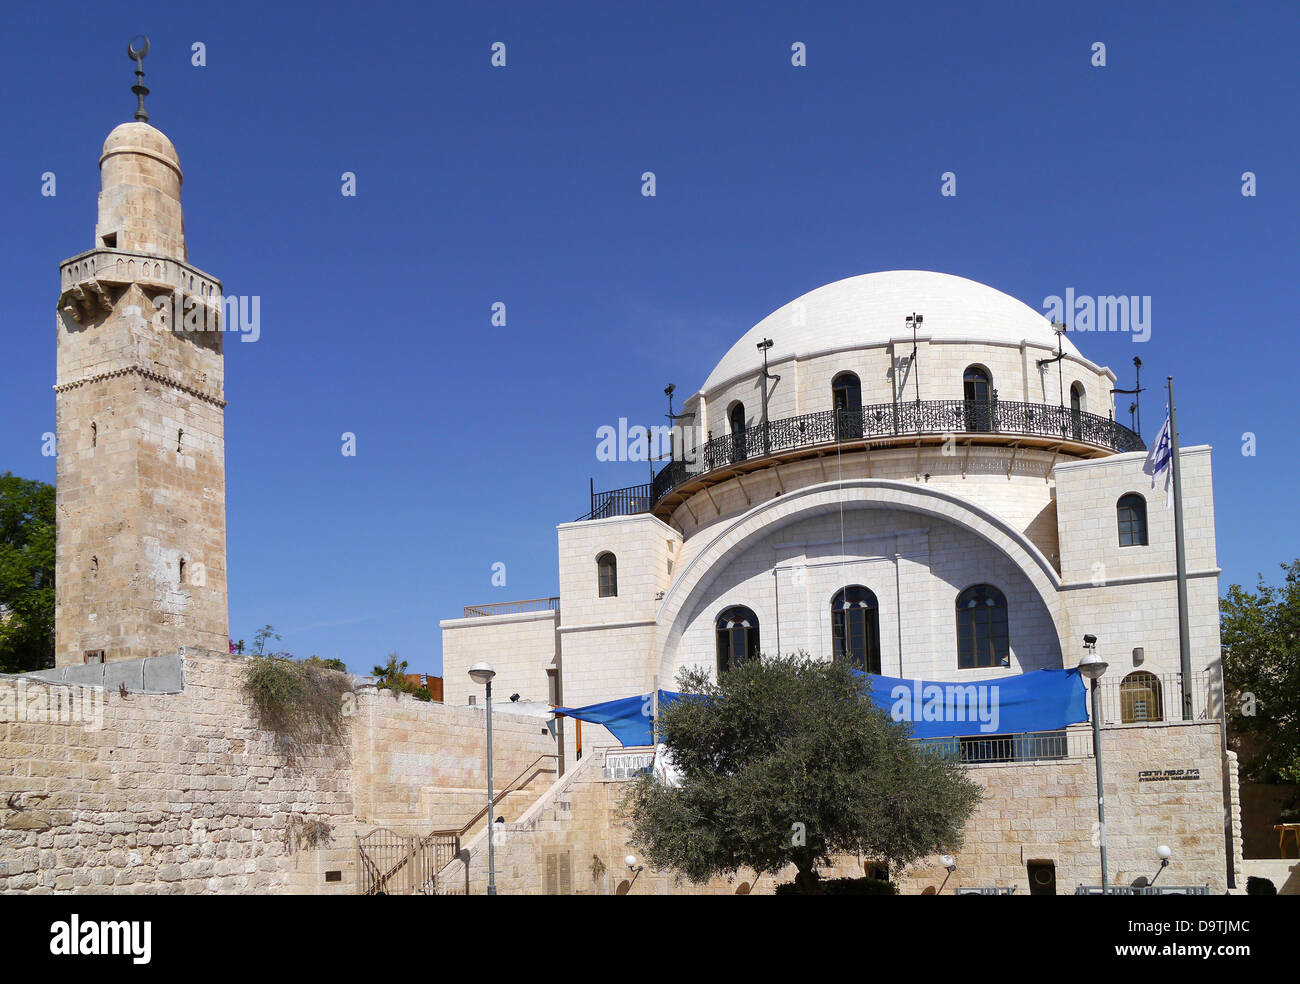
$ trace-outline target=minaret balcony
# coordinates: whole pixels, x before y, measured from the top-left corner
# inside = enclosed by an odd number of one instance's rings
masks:
[[[177,260],[109,248],[97,248],[65,260],[60,266],[60,295],[57,308],[84,322],[109,309],[116,289],[134,283],[153,295],[166,293],[195,299],[212,310],[218,318],[221,312],[222,286],[221,281],[191,265]]]

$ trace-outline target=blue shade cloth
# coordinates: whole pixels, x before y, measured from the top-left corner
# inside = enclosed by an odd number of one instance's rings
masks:
[[[653,710],[652,694],[646,694],[575,708],[555,707],[553,713],[604,726],[616,737],[622,746],[648,746],[654,743],[652,714]],[[680,693],[660,690],[657,696],[661,707],[680,699]]]
[[[1011,676],[979,680],[935,682],[857,673],[873,700],[894,720],[911,723],[914,737],[920,739],[1017,734],[1053,731],[1088,720],[1085,685],[1077,668],[1073,669],[1047,669]]]
[[[1045,669],[1018,675],[981,680],[938,682],[870,675],[856,671],[871,699],[894,720],[910,723],[915,738],[924,739],[1015,734],[1056,731],[1069,725],[1087,721],[1086,689],[1078,669]],[[605,726],[624,747],[653,745],[652,699],[650,693],[576,708],[555,707],[554,713]],[[659,702],[662,707],[681,698],[681,693],[659,690]]]

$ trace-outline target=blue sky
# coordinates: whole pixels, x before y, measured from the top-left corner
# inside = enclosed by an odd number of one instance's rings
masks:
[[[253,345],[227,339],[226,422],[231,634],[242,639],[271,622],[296,655],[338,656],[363,672],[392,650],[426,673],[441,669],[439,622],[467,605],[556,594],[555,525],[587,511],[588,477],[608,489],[646,480],[646,465],[597,463],[595,429],[620,418],[659,423],[668,381],[691,393],[737,337],[777,306],[823,283],[871,270],[923,268],[970,276],[1038,306],[1048,294],[1151,295],[1153,337],[1140,346],[1124,334],[1078,336],[1080,348],[1131,386],[1133,354],[1145,361],[1144,432],[1158,428],[1165,375],[1176,376],[1183,444],[1213,443],[1219,553],[1225,588],[1300,555],[1294,488],[1300,467],[1285,434],[1294,427],[1297,353],[1296,5],[955,3],[837,4],[434,4],[136,3],[122,16],[103,4],[10,7],[0,68],[5,295],[0,381],[0,470],[54,481],[40,436],[54,428],[54,308],[59,260],[92,247],[101,140],[134,110],[126,39],[147,32],[151,119],[180,150],[190,261],[224,280],[227,294],[261,295],[261,338]],[[357,197],[340,195],[340,172],[357,173]],[[957,197],[939,196],[942,172],[957,173]],[[1256,172],[1258,197],[1241,196],[1241,173]],[[1107,67],[1090,66],[1092,42],[1107,44]],[[506,42],[507,67],[489,66],[494,41]],[[789,64],[794,41],[807,44],[807,68]],[[657,197],[639,193],[644,170],[657,173]],[[207,67],[190,65],[192,42],[206,44]],[[44,171],[57,174],[57,196],[39,194]],[[342,432],[357,434],[357,456],[340,454]],[[490,326],[495,301],[507,304],[507,327]],[[492,563],[506,564],[506,587],[491,586]],[[1243,432],[1256,434],[1256,456],[1241,455]]]

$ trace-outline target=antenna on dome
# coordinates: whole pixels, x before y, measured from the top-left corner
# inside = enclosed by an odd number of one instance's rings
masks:
[[[916,403],[920,405],[919,386],[919,373],[917,367],[918,345],[918,337],[917,332],[919,327],[923,322],[923,316],[914,312],[913,314],[906,316],[905,320],[913,332],[913,348],[910,359],[909,371],[915,379]]]
[[[695,412],[679,413],[674,412],[673,397],[676,387],[671,381],[663,391],[668,398],[668,412],[666,416],[668,420],[669,434],[669,460],[677,460],[676,426],[679,420],[694,419]],[[685,434],[683,435],[681,451],[684,457],[686,448]]]
[[[1141,438],[1140,407],[1140,394],[1145,390],[1141,385],[1141,369],[1143,365],[1140,357],[1135,356],[1132,361],[1136,371],[1136,381],[1134,389],[1121,389],[1115,388],[1111,389],[1111,394],[1129,394],[1135,397],[1129,408],[1132,423],[1138,437]]]
[[[761,376],[763,424],[763,453],[766,454],[770,452],[768,409],[768,380],[779,381],[780,375],[770,373],[768,369],[768,352],[775,343],[769,338],[764,338],[755,346],[763,355],[763,364]]]
[[[150,45],[148,37],[144,35],[137,35],[128,42],[127,54],[136,64],[135,76],[137,81],[132,87],[132,92],[136,94],[138,99],[138,104],[134,117],[136,121],[147,122],[149,118],[145,106],[145,98],[150,91],[144,84],[143,60],[148,54]]]
[[[1054,362],[1058,364],[1058,383],[1060,406],[1064,409],[1063,386],[1063,373],[1062,369],[1063,355],[1063,337],[1068,328],[1065,323],[1053,321],[1052,327],[1058,337],[1058,351],[1054,357],[1037,360],[1037,366],[1040,371],[1046,366]]]

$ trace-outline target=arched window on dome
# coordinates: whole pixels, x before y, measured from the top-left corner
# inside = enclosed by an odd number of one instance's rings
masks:
[[[861,383],[858,376],[852,372],[847,371],[837,374],[832,381],[832,407],[835,413],[836,430],[837,438],[841,440],[857,439],[863,436]]]
[[[1139,493],[1127,493],[1119,499],[1117,505],[1117,516],[1120,546],[1148,545],[1147,514],[1145,497]]]
[[[1163,722],[1163,710],[1162,687],[1159,679],[1152,673],[1140,670],[1129,673],[1122,681],[1120,687],[1121,723]]]
[[[1071,427],[1073,439],[1082,441],[1083,433],[1083,414],[1086,409],[1086,397],[1083,385],[1077,381],[1072,384],[1070,391]]]
[[[850,585],[838,591],[831,600],[832,638],[832,652],[834,660],[847,662],[852,667],[874,674],[881,674],[878,604],[873,592],[861,585]]]
[[[597,556],[598,580],[598,597],[617,597],[617,565],[616,556],[608,551]]]
[[[958,654],[958,668],[1005,667],[1010,665],[1008,609],[1005,595],[993,585],[979,584],[966,589],[958,596],[956,607]]]
[[[751,610],[743,606],[732,606],[721,613],[715,624],[717,663],[719,675],[759,656],[759,621]]]
[[[744,461],[747,457],[747,429],[744,403],[736,402],[731,408],[728,415],[732,445],[732,461]]]
[[[967,431],[992,431],[992,392],[990,373],[982,367],[973,365],[966,369],[963,376],[964,415]]]

